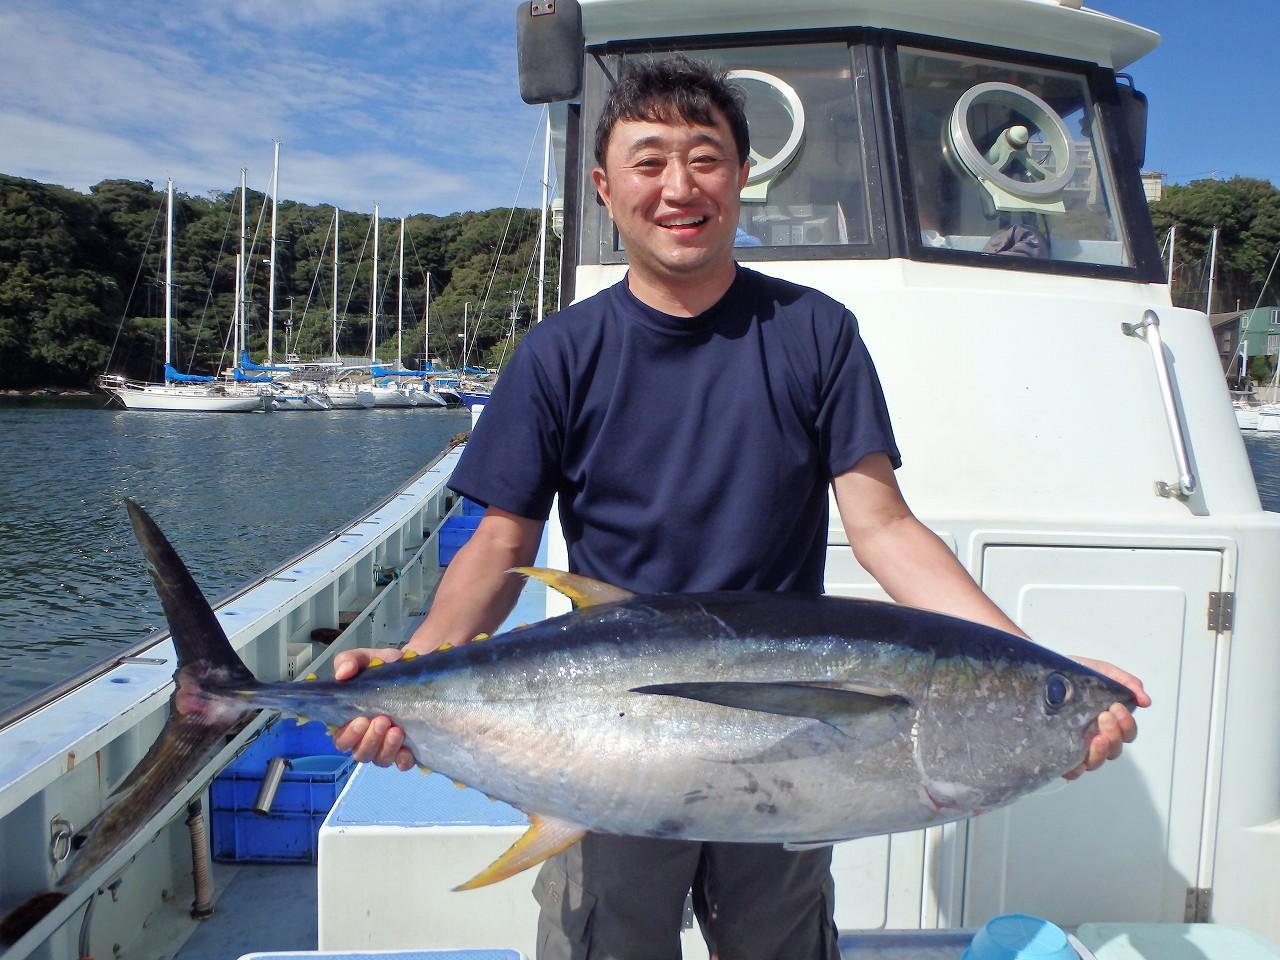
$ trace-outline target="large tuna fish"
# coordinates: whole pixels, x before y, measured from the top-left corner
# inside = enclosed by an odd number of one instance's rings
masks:
[[[128,508],[179,653],[172,716],[155,745],[93,826],[62,889],[111,855],[193,775],[232,725],[254,708],[271,708],[339,724],[357,715],[389,715],[400,726],[417,761],[526,811],[533,826],[506,854],[462,888],[493,883],[565,849],[589,831],[643,836],[805,845],[924,827],[969,816],[1009,802],[1076,767],[1086,756],[1086,729],[1112,703],[1134,704],[1130,690],[1073,661],[1016,636],[941,614],[875,601],[768,593],[640,596],[555,570],[521,569],[577,600],[577,611],[496,637],[373,669],[348,682],[260,683],[240,661],[180,558],[145,512],[130,500]]]
[[[957,819],[1000,806],[1060,776],[1084,760],[1088,726],[1115,701],[1133,705],[1131,691],[1079,664],[1013,635],[940,614],[875,601],[767,593],[636,596],[597,582],[553,571],[521,570],[574,597],[577,611],[487,640],[369,670],[348,682],[258,683],[240,662],[179,558],[144,511],[128,504],[179,652],[179,723],[224,726],[249,707],[276,708],[340,725],[355,715],[388,715],[400,725],[416,760],[529,813],[532,829],[502,859],[463,886],[480,886],[535,864],[592,831],[656,837],[805,844],[913,829]]]

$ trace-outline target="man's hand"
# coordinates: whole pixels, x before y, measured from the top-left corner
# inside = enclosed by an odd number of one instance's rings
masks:
[[[383,767],[394,765],[403,772],[415,766],[415,760],[411,752],[403,746],[405,732],[387,716],[367,717],[361,716],[353,719],[333,733],[333,742],[338,749],[351,752],[354,759],[360,762],[370,762]],[[338,654],[334,661],[334,675],[336,680],[345,681],[357,676],[376,658],[386,663],[396,662],[404,655],[400,648],[357,648]]]
[[[1108,760],[1114,760],[1121,755],[1123,744],[1133,742],[1137,734],[1137,724],[1132,714],[1124,705],[1117,703],[1102,713],[1086,734],[1088,741],[1088,754],[1084,762],[1064,775],[1064,779],[1074,780],[1085,772],[1095,770]],[[1129,688],[1133,693],[1138,707],[1149,707],[1152,699],[1145,691],[1141,680],[1108,662],[1081,657],[1072,657],[1078,662]]]

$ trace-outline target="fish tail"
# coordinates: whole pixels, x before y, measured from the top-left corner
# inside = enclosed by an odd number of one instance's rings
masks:
[[[133,499],[125,499],[129,515],[170,628],[177,655],[174,692],[170,702],[170,715],[150,749],[112,794],[107,808],[80,832],[82,840],[73,863],[56,885],[61,891],[69,888],[113,855],[143,825],[158,813],[225,742],[225,735],[258,707],[249,701],[260,685],[232,648],[213,611],[178,554],[148,514]]]
[[[178,554],[152,519],[136,501],[126,498],[126,504],[137,540],[143,551],[151,578],[161,602],[177,652],[179,673],[187,674],[180,679],[198,688],[203,681],[225,688],[252,687],[258,683],[232,647],[213,611]]]

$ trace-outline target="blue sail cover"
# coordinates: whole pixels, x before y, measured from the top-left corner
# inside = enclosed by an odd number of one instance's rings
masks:
[[[242,351],[241,366],[244,370],[282,372],[292,372],[293,368],[286,366],[277,366],[259,365],[253,362],[246,351]]]
[[[471,366],[464,366],[463,369],[465,373],[473,375],[488,375],[490,371],[484,368],[480,368]]]
[[[426,376],[426,371],[398,370],[376,364],[372,364],[370,369],[372,377],[402,377],[406,376],[422,378]]]
[[[164,370],[166,382],[189,383],[205,383],[212,382],[216,379],[211,376],[207,376],[184,374],[179,372],[169,364],[165,364]]]
[[[251,377],[238,368],[233,371],[233,378],[235,382],[268,383],[273,382],[271,377],[265,373]]]

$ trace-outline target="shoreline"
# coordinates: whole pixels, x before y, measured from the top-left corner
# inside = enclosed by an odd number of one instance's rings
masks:
[[[40,387],[42,388],[12,389],[0,389],[0,398],[23,398],[92,397],[97,395],[96,391],[86,388]]]

